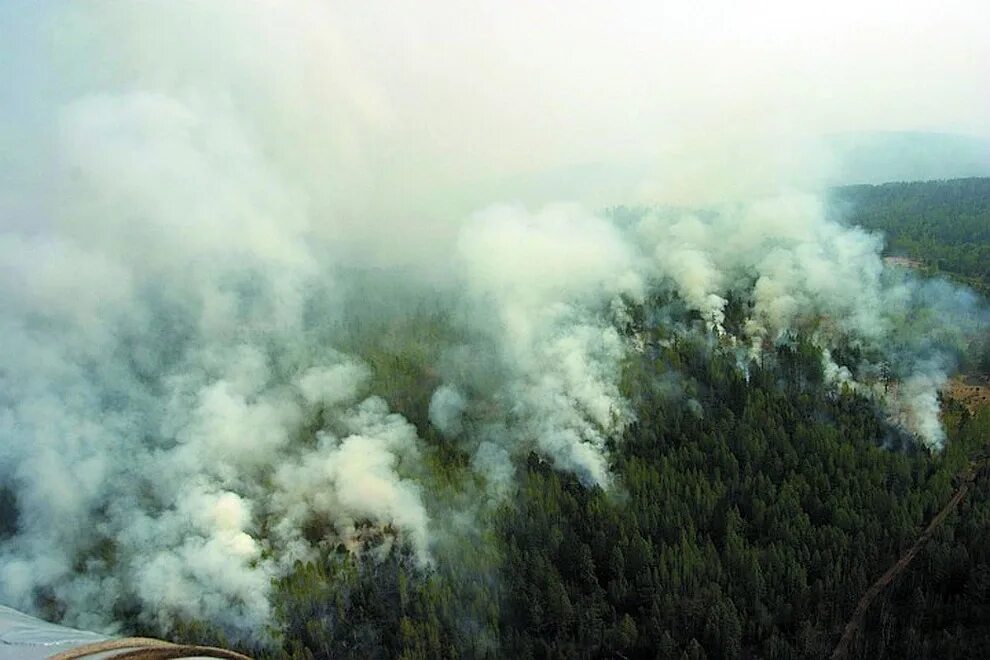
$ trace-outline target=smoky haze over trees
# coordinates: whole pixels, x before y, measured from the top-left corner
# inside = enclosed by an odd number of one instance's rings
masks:
[[[990,178],[971,178],[932,183],[893,183],[881,186],[853,186],[836,190],[833,195],[840,213],[844,210],[849,214],[848,221],[885,233],[888,253],[913,257],[928,267],[954,275],[985,294],[990,288]]]
[[[835,165],[819,133],[933,126],[960,132],[990,132],[966,68],[945,68],[988,50],[969,6],[948,6],[936,22],[955,31],[949,41],[914,7],[891,23],[871,9],[859,17],[889,39],[845,36],[841,57],[805,47],[833,43],[838,25],[775,6],[780,33],[755,14],[728,9],[570,13],[508,5],[343,8],[303,1],[288,3],[6,4],[0,11],[0,66],[9,81],[0,98],[0,602],[73,626],[235,645],[254,654],[285,657],[821,657],[864,590],[946,500],[955,475],[986,439],[988,419],[939,398],[942,387],[987,333],[987,308],[965,283],[984,279],[986,180],[821,192]],[[934,615],[884,618],[862,647],[876,654],[962,654],[983,648],[987,561],[978,517],[911,578],[912,598]],[[636,175],[513,186],[576,163],[634,163]],[[927,251],[952,280],[883,264],[884,250]],[[849,94],[819,99],[807,86],[839,79]],[[927,52],[900,34],[924,24]],[[904,104],[905,89],[940,95]],[[731,38],[741,28],[759,47]]]

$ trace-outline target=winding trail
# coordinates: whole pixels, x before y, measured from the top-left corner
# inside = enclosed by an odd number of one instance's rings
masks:
[[[856,608],[831,656],[831,660],[840,660],[847,657],[853,638],[862,625],[867,610],[878,595],[902,573],[952,511],[966,495],[980,469],[986,466],[988,460],[984,458],[978,461],[971,461],[960,474],[960,485],[946,505],[933,517],[925,529],[912,545],[864,594],[859,600]]]

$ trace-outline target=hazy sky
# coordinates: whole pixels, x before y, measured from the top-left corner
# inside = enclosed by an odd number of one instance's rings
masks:
[[[786,171],[808,155],[805,140],[826,132],[870,130],[919,130],[990,135],[990,8],[982,2],[775,2],[475,3],[470,10],[451,4],[423,9],[419,3],[342,13],[342,31],[373,77],[384,82],[387,98],[419,121],[420,138],[511,170],[586,161],[661,160],[669,177],[672,162],[680,164],[683,183],[693,185],[691,170],[735,177]]]
[[[990,12],[983,3],[735,3],[423,2],[0,0],[0,387],[0,481],[17,493],[18,532],[0,542],[0,601],[22,608],[64,603],[70,624],[104,627],[118,611],[140,607],[146,623],[204,620],[250,636],[269,620],[268,586],[317,549],[307,540],[314,520],[348,547],[396,529],[425,560],[435,530],[457,534],[471,525],[473,478],[460,492],[445,469],[435,482],[426,443],[373,392],[411,402],[402,384],[420,359],[426,374],[454,388],[436,397],[430,419],[457,441],[498,494],[532,450],[591,484],[611,481],[608,448],[633,416],[622,393],[623,365],[633,349],[626,306],[676,294],[693,315],[681,317],[679,301],[655,313],[685,332],[695,311],[717,332],[729,297],[752,288],[753,317],[734,346],[742,365],[771,340],[812,324],[885,358],[905,384],[887,397],[890,417],[939,446],[938,396],[946,365],[911,334],[935,318],[962,339],[976,319],[969,297],[941,286],[914,290],[884,273],[880,237],[832,221],[815,195],[837,165],[821,134],[855,131],[940,131],[990,137],[986,68],[990,62]],[[739,201],[719,216],[663,211],[612,223],[597,212],[604,203]],[[859,374],[828,362],[835,386]],[[657,391],[682,387],[664,374]],[[328,431],[305,443],[320,418]]]
[[[728,194],[781,185],[813,186],[832,166],[814,139],[822,134],[849,131],[940,131],[990,137],[990,5],[981,1],[676,2],[502,2],[160,2],[6,3],[0,14],[0,74],[15,82],[0,93],[5,111],[18,121],[29,123],[81,95],[142,91],[202,100],[265,126],[272,135],[305,143],[307,169],[322,176],[343,171],[348,193],[379,200],[392,194],[413,201],[513,195],[511,188],[530,174],[587,164],[608,164],[608,174],[577,191],[554,189],[551,195],[673,199],[703,196],[700,189]]]

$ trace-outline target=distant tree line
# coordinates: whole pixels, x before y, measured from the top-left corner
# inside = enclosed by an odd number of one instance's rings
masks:
[[[275,584],[277,648],[245,649],[270,658],[826,658],[864,589],[907,547],[955,488],[953,479],[975,449],[990,439],[990,415],[950,406],[945,417],[951,438],[944,453],[933,457],[887,425],[872,402],[849,390],[829,394],[822,382],[820,355],[800,336],[762,365],[752,361],[744,374],[731,353],[685,339],[658,344],[630,364],[626,395],[636,404],[638,420],[612,448],[617,485],[609,492],[586,487],[532,455],[523,466],[518,492],[478,525],[486,530],[445,551],[432,568],[421,568],[400,550],[382,559],[357,559],[340,548],[326,548],[318,561],[304,564]],[[882,598],[857,642],[860,653],[881,658],[926,657],[985,657],[990,645],[990,491],[983,487],[975,490],[888,598]],[[675,370],[682,380],[678,397],[655,385]],[[210,632],[192,623],[181,634],[210,641]]]
[[[954,477],[990,439],[990,410],[973,413],[947,400],[943,417],[949,437],[945,451],[933,456],[889,425],[872,401],[849,389],[836,392],[824,384],[821,354],[808,338],[799,335],[741,368],[735,353],[712,337],[659,336],[656,328],[625,366],[623,393],[634,405],[637,420],[610,449],[615,485],[608,491],[586,487],[533,454],[519,466],[517,489],[501,504],[480,514],[473,531],[437,545],[435,564],[421,567],[405,548],[373,548],[359,557],[331,545],[273,585],[272,647],[242,649],[263,658],[431,658],[827,658],[863,591],[907,548],[955,489]],[[853,658],[990,658],[990,484],[982,477],[899,582],[877,600],[854,644]],[[849,221],[887,234],[889,252],[922,259],[927,266],[985,288],[990,282],[990,178],[849,187],[832,191],[833,208]],[[467,478],[469,456],[440,440],[425,418],[426,403],[437,380],[430,367],[442,320],[416,335],[399,337],[396,350],[369,357],[390,404],[417,425],[422,438],[436,446],[437,471],[454,487]],[[223,635],[200,622],[186,621],[175,629],[177,639],[224,644]],[[735,300],[726,311],[726,326],[739,325],[745,315]],[[854,345],[833,352],[855,354]]]
[[[986,293],[990,290],[990,178],[968,178],[955,180],[850,186],[834,189],[831,196],[834,211],[844,216],[848,222],[884,232],[887,238],[887,253],[908,256],[921,260],[928,268],[956,275]]]

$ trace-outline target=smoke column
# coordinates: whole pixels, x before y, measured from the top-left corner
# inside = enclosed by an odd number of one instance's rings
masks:
[[[134,611],[143,623],[166,632],[179,619],[209,621],[242,638],[260,634],[271,614],[270,581],[329,546],[378,557],[401,547],[422,567],[439,560],[434,543],[452,504],[435,497],[432,431],[465,452],[488,503],[510,494],[517,462],[533,452],[590,487],[612,488],[609,449],[636,415],[620,388],[623,363],[636,351],[628,320],[637,308],[676,298],[681,328],[738,350],[743,364],[798,331],[812,331],[820,349],[855,340],[872,359],[837,365],[824,350],[828,378],[876,396],[893,421],[934,449],[942,443],[936,393],[952,366],[953,348],[985,320],[966,293],[883,269],[880,238],[831,219],[816,191],[829,165],[808,135],[831,128],[847,108],[872,105],[844,99],[796,125],[817,100],[800,94],[802,74],[838,77],[856,61],[825,72],[808,52],[796,59],[798,72],[777,67],[779,52],[743,48],[736,64],[718,58],[692,15],[653,16],[642,6],[617,19],[603,9],[567,19],[550,10],[480,4],[452,21],[455,5],[334,7],[318,2],[220,3],[5,3],[0,15],[0,159],[0,486],[12,501],[0,547],[0,602],[87,628],[113,631]],[[899,96],[914,60],[866,60],[868,72],[890,66],[883,104],[904,125],[932,122],[983,130],[985,115],[905,103]],[[395,349],[430,362],[430,390],[417,409],[390,396],[407,375]],[[705,211],[653,206],[622,218],[597,211],[608,203],[704,202]],[[741,333],[725,330],[728,296],[745,295],[753,311]],[[972,108],[972,86],[945,87],[940,108]],[[894,394],[879,392],[876,374],[883,362],[903,383]],[[697,45],[713,69],[679,73]],[[664,23],[680,41],[632,31],[631,26]],[[986,50],[968,21],[960,21],[959,43]],[[730,107],[743,129],[727,131],[712,107]],[[414,303],[436,311],[436,320],[419,322]],[[776,101],[783,109],[768,118],[760,109]]]

